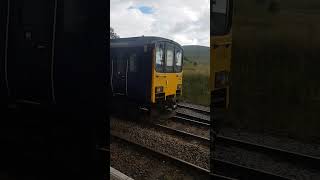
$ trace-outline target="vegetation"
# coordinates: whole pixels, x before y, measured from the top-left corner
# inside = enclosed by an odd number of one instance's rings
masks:
[[[113,28],[111,26],[110,29],[110,39],[114,39],[119,38],[121,37],[116,33],[115,33]]]
[[[209,47],[193,45],[189,45],[187,46],[183,46],[185,56],[189,59],[199,64],[209,64],[210,62],[210,49]]]
[[[319,59],[320,53],[319,49],[320,45],[320,25],[318,21],[320,14],[315,11],[317,7],[320,8],[320,1],[309,0],[307,4],[297,0],[289,1],[260,0],[252,1],[246,0],[236,4],[236,14],[234,20],[233,34],[232,65],[232,80],[230,116],[228,123],[238,128],[247,128],[258,131],[263,130],[282,132],[294,137],[309,140],[315,137],[319,139],[320,135],[320,124],[319,120],[320,114],[319,108],[320,102],[320,79],[317,72],[320,66]],[[270,6],[274,6],[271,9],[277,9],[277,13],[270,11]],[[253,12],[248,10],[253,8]],[[272,5],[273,1],[277,3]]]
[[[208,84],[209,82],[210,69],[209,65],[210,59],[209,48],[200,46],[188,46],[186,49],[184,45],[185,55],[184,59],[183,76],[183,91],[182,100],[188,102],[208,106],[210,105],[210,93]]]

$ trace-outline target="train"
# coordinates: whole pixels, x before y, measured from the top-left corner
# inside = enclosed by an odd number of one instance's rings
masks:
[[[234,1],[232,0],[210,0],[210,45],[210,79],[211,103],[210,107],[211,117],[210,138],[211,142],[210,151],[213,155],[215,150],[216,137],[220,130],[223,122],[225,119],[230,106],[229,102],[230,96],[230,90],[231,82],[230,78],[231,64],[232,33],[232,22],[234,6],[233,7]],[[215,165],[215,161],[212,154],[210,161],[210,174],[214,173],[216,172]]]
[[[183,48],[175,41],[160,37],[148,36],[139,37],[119,38],[110,40],[110,80],[112,92],[112,95],[117,102],[121,98],[127,101],[132,102],[140,107],[150,111],[157,108],[166,108],[175,109],[176,107],[177,100],[182,94],[183,62]]]
[[[218,1],[213,1],[211,7],[211,22],[210,43],[211,41],[210,48],[211,59],[210,62],[210,80],[211,100],[212,107],[227,109],[229,108],[229,101],[230,79],[231,56],[232,40],[232,35],[231,30],[232,24],[233,0],[220,0]]]

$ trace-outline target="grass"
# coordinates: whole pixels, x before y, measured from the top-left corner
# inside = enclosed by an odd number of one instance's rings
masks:
[[[186,62],[184,65],[183,76],[183,94],[181,100],[192,103],[202,105],[209,106],[210,104],[210,93],[208,83],[209,81],[210,69],[209,65],[203,64],[199,64],[195,66],[191,63]]]

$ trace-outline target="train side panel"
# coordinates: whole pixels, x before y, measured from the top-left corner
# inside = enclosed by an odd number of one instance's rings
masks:
[[[211,48],[210,81],[212,96],[212,104],[217,107],[223,107],[228,108],[229,104],[229,78],[231,62],[231,57],[232,39],[231,34],[223,36],[211,37]]]
[[[151,76],[152,70],[151,72],[152,61],[151,63],[152,53],[152,46],[146,46],[146,48],[143,46],[136,47],[123,47],[111,48],[111,55],[112,63],[111,61],[112,71],[112,80],[113,94],[117,96],[123,96],[128,98],[128,100],[142,104],[147,104],[150,100]]]
[[[152,48],[150,47],[145,51],[145,47],[139,47],[139,48],[136,59],[136,67],[134,60],[129,60],[128,67],[128,81],[127,86],[128,90],[127,93],[129,99],[134,100],[142,104],[145,104],[150,101],[151,76],[152,70],[151,72],[152,63],[150,59],[151,59],[152,55]]]

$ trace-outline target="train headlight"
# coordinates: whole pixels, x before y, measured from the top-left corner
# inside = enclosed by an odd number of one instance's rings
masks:
[[[156,94],[157,93],[162,93],[163,91],[163,87],[161,86],[157,87],[155,89]]]
[[[221,72],[216,72],[215,75],[215,88],[222,88],[227,86],[228,85],[229,73],[226,71],[219,71]]]
[[[182,88],[182,84],[178,84],[177,86],[177,90],[181,90]]]

